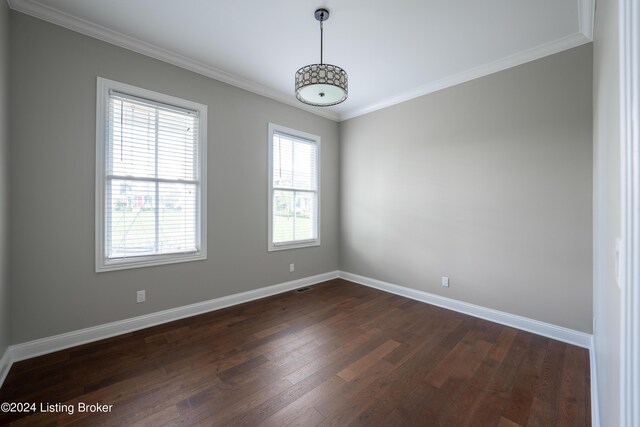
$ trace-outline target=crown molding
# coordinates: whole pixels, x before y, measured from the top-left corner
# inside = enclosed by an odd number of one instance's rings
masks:
[[[7,0],[8,5],[12,9],[120,47],[157,59],[274,100],[334,121],[340,122],[403,102],[528,62],[575,47],[592,41],[595,0],[578,0],[579,16],[579,31],[574,34],[515,54],[418,87],[378,102],[369,105],[348,110],[341,114],[325,109],[310,106],[300,103],[295,97],[237,76],[207,64],[186,57],[177,53],[137,39],[55,9],[34,0]]]
[[[589,41],[593,41],[594,18],[595,14],[595,0],[578,0],[579,14],[579,32],[585,36]]]
[[[427,84],[386,99],[368,106],[350,111],[340,116],[340,121],[346,120],[401,103],[418,97],[444,89],[482,77],[551,55],[592,41],[580,32],[575,34],[508,56]]]
[[[431,93],[497,72],[576,47],[593,41],[593,36],[595,9],[595,0],[577,0],[579,13],[578,20],[578,33],[541,45],[495,61],[488,63],[410,90],[398,95],[373,104],[346,112],[340,115],[340,121],[346,120],[397,104]]]
[[[309,106],[300,102],[292,95],[288,95],[265,86],[239,77],[210,65],[191,59],[177,53],[140,40],[58,10],[33,0],[7,0],[9,7],[14,10],[100,40],[188,70],[257,94],[312,113],[334,121],[340,121],[339,115],[331,111]]]

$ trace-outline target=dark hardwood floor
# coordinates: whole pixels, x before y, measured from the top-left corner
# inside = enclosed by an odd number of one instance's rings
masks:
[[[287,293],[42,356],[14,364],[0,392],[0,402],[59,403],[74,408],[74,413],[0,413],[0,424],[27,425],[142,425],[327,426],[331,425],[396,426],[579,426],[590,425],[590,391],[588,351],[581,348],[337,279],[315,286],[305,293]],[[79,403],[114,405],[108,413],[77,412]]]

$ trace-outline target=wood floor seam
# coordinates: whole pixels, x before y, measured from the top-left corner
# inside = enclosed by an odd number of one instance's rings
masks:
[[[316,426],[591,426],[589,353],[587,349],[356,284],[339,278],[312,286],[312,291],[297,293],[292,291],[14,363],[0,391],[0,402],[31,402],[38,405],[55,403],[75,408],[75,412],[0,412],[0,425],[122,425],[283,426],[287,425]],[[113,406],[110,412],[78,412],[82,405],[100,403]]]

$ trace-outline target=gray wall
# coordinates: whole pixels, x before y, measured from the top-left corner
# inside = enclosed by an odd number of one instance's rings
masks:
[[[11,151],[11,272],[12,342],[17,343],[210,299],[338,269],[338,123],[179,68],[12,11],[11,40],[12,128]],[[208,260],[202,261],[96,274],[94,270],[94,191],[96,80],[98,76],[183,98],[208,105]],[[322,136],[322,246],[267,253],[267,125],[269,121]],[[147,303],[135,304],[135,291],[146,288]],[[289,263],[296,263],[296,273],[289,273]]]
[[[346,271],[585,332],[592,330],[592,46],[586,45],[340,123],[341,192],[341,269]],[[450,276],[450,288],[440,287],[440,276]]]
[[[601,421],[602,426],[618,426],[620,421],[620,307],[620,292],[615,279],[615,240],[621,235],[620,209],[620,137],[618,26],[618,1],[598,1],[595,19],[594,50],[593,110],[594,122],[594,222],[593,226],[594,246],[594,308],[595,326],[594,337],[598,379]]]
[[[9,249],[8,242],[9,188],[8,184],[9,174],[8,149],[9,137],[9,10],[6,2],[0,0],[0,358],[3,356],[10,342],[10,332],[9,323],[10,319],[9,290]]]

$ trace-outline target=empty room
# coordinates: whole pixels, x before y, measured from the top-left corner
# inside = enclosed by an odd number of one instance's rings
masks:
[[[640,80],[640,7],[635,0],[317,1],[0,0],[0,425],[221,426],[640,426]]]

